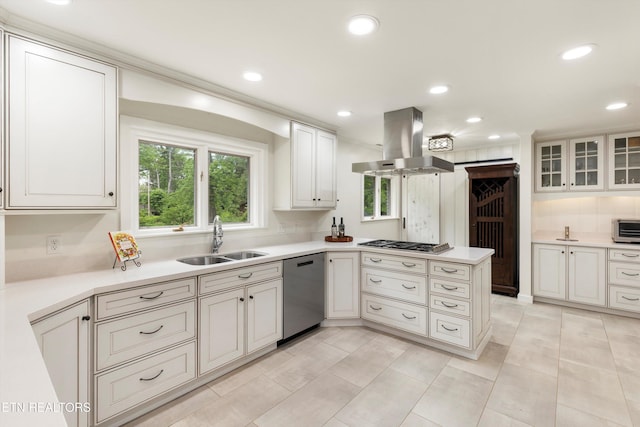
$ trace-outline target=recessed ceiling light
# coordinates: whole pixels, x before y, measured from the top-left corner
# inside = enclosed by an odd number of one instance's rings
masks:
[[[336,112],[338,113],[336,114],[341,117],[348,117],[352,115],[352,112],[350,111],[344,110]]]
[[[369,34],[373,32],[377,29],[379,25],[379,21],[375,17],[368,15],[358,15],[353,17],[349,20],[348,27],[349,32],[355,35],[365,35]]]
[[[51,4],[63,6],[64,5],[68,5],[73,1],[71,0],[47,0],[45,1]]]
[[[624,108],[628,106],[628,104],[624,102],[617,102],[615,103],[610,104],[605,108],[608,110],[616,110]]]
[[[562,54],[562,59],[567,60],[572,60],[577,59],[583,57],[587,55],[593,51],[594,45],[588,44],[589,45],[584,45],[573,48],[566,51]]]
[[[500,139],[500,135],[495,134],[488,136],[488,139],[493,140]]]
[[[444,85],[438,85],[430,88],[429,91],[432,94],[441,94],[445,93],[449,90],[448,86]]]
[[[263,78],[261,74],[256,72],[252,72],[248,71],[250,72],[245,72],[243,75],[244,79],[248,81],[255,82],[261,81]]]
[[[465,121],[468,123],[477,123],[483,120],[482,119],[481,117],[473,116],[475,117],[470,117]]]

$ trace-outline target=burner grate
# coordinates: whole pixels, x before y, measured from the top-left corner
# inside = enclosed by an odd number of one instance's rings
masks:
[[[361,243],[358,245],[381,248],[390,249],[408,250],[436,254],[452,249],[448,243],[435,244],[412,242],[385,240],[380,239]]]

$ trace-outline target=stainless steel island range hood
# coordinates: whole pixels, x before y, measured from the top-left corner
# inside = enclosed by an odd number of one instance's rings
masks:
[[[415,174],[424,174],[446,172],[453,172],[454,167],[452,163],[437,157],[429,156],[422,156],[423,131],[422,112],[413,107],[384,113],[384,124],[383,160],[377,161],[352,163],[352,172],[370,175]]]

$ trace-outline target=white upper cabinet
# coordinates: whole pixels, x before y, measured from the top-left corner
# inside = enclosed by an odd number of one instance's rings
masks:
[[[8,170],[7,208],[25,209],[32,208],[111,208],[116,206],[117,106],[117,72],[115,67],[92,59],[13,36],[8,36],[8,125],[7,134]]]
[[[604,140],[602,136],[573,139],[567,141],[558,141],[539,143],[536,146],[536,192],[546,192],[592,190],[604,190]]]
[[[564,141],[558,141],[556,142],[550,142],[540,143],[536,145],[536,191],[542,192],[545,191],[563,191],[566,187],[566,145]]]
[[[300,123],[291,122],[291,208],[306,209],[332,209],[336,207],[336,145],[337,139],[335,135]]]
[[[578,190],[600,190],[604,189],[604,176],[603,172],[604,158],[604,139],[601,137],[592,137],[588,138],[573,139],[569,141],[569,158],[570,163],[569,168],[570,172],[569,177],[569,189],[573,191]]]
[[[636,189],[640,188],[640,131],[634,133],[610,135],[608,140],[609,150],[609,189]]]

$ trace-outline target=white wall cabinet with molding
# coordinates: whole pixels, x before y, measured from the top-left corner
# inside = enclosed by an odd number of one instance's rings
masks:
[[[10,209],[43,209],[112,208],[116,206],[117,106],[117,71],[114,66],[71,52],[10,35],[8,41],[7,107],[10,112],[7,125],[8,179],[6,191],[6,207]]]
[[[276,180],[275,208],[281,210],[324,210],[335,209],[337,200],[336,161],[337,139],[336,135],[301,123],[291,122],[291,135],[289,141],[280,143],[275,152],[276,165],[278,169],[275,174]]]

